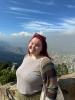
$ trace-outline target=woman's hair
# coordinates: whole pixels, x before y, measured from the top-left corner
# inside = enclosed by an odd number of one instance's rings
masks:
[[[41,41],[42,45],[42,51],[40,53],[41,56],[45,56],[51,59],[48,54],[47,50],[47,46],[46,37],[37,33],[35,33],[31,39],[30,42],[33,38],[37,38]],[[29,49],[28,52],[30,55]]]

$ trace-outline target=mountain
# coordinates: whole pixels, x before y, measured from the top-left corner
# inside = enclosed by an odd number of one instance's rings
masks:
[[[3,41],[0,41],[0,61],[9,61],[14,62],[21,63],[21,62],[23,59],[25,52],[24,48],[18,47],[17,46],[15,47],[12,46],[8,43]]]
[[[25,52],[24,48],[19,46],[13,46],[9,43],[8,42],[0,41],[0,52],[3,51],[12,52],[13,53],[20,54],[24,54]]]
[[[17,54],[5,51],[0,51],[0,59],[1,63],[3,61],[8,61],[12,62],[21,63],[21,62],[23,59],[24,55]]]

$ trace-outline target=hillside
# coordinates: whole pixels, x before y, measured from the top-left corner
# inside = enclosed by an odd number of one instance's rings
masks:
[[[7,43],[3,41],[0,41],[0,62],[3,61],[7,61],[20,63],[21,62],[23,58],[25,53],[23,48],[19,47],[14,47]]]
[[[0,61],[7,61],[20,63],[22,60],[24,56],[24,55],[14,53],[5,51],[0,51]]]

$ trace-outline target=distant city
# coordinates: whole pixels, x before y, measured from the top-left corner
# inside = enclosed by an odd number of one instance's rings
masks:
[[[52,54],[52,57],[55,64],[62,64],[62,63],[66,64],[69,72],[70,73],[75,71],[75,55],[73,54],[64,54],[54,53],[56,54]]]

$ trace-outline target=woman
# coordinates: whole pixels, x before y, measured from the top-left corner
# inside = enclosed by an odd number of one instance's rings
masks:
[[[43,36],[37,33],[35,33],[31,39],[28,46],[28,54],[25,56],[23,61],[21,65],[17,70],[16,72],[17,80],[17,84],[18,96],[18,100],[40,100],[40,97],[43,86],[44,84],[46,87],[46,96],[51,100],[55,100],[57,92],[58,85],[57,84],[56,72],[54,66],[54,65],[51,61],[51,59],[48,54],[47,52],[47,48],[46,37]]]

